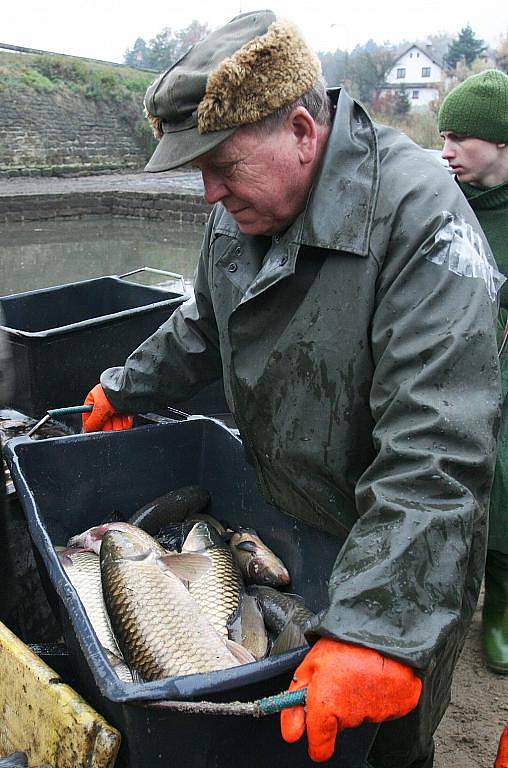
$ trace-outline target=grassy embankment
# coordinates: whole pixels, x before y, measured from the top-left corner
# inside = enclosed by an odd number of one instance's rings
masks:
[[[29,104],[31,97],[38,100],[45,95],[50,102],[68,100],[74,95],[77,99],[95,103],[99,107],[113,108],[131,127],[148,158],[156,145],[147,121],[142,115],[142,101],[147,87],[153,80],[156,74],[141,71],[128,67],[107,65],[68,56],[25,54],[0,52],[0,104],[2,100],[6,106],[15,102]]]

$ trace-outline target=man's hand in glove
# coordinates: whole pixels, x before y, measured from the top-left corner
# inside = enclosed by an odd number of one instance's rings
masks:
[[[501,736],[496,760],[495,763],[494,768],[508,768],[508,724],[504,729]]]
[[[343,729],[355,727],[365,722],[379,723],[404,716],[418,705],[423,683],[412,668],[371,649],[336,640],[321,638],[314,645],[296,671],[289,690],[307,689],[305,709],[301,706],[283,710],[281,714],[281,728],[284,741],[295,742],[307,731],[308,751],[311,759],[318,762],[329,760],[334,751],[336,735]]]
[[[84,402],[85,405],[93,404],[93,410],[89,413],[83,413],[82,418],[83,428],[85,432],[118,430],[127,429],[133,426],[133,417],[125,414],[119,414],[112,404],[108,400],[101,385],[97,384],[87,395]]]

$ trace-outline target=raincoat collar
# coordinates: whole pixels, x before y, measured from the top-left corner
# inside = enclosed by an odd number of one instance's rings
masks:
[[[300,245],[344,251],[363,257],[368,256],[371,231],[379,184],[379,162],[377,136],[373,123],[362,105],[354,101],[342,88],[329,90],[335,113],[322,164],[318,172],[305,210],[278,240],[281,246],[286,246],[293,257],[288,260],[292,262]],[[217,234],[223,234],[242,239],[238,226],[232,217],[224,209],[215,230]]]

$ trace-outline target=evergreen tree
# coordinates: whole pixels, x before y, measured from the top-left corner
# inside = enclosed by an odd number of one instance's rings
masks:
[[[132,49],[127,49],[127,50],[124,56],[124,63],[132,67],[137,68],[149,67],[148,60],[148,51],[146,41],[142,38],[137,38]]]
[[[150,67],[158,71],[163,71],[169,67],[178,60],[177,50],[177,42],[170,27],[166,27],[153,38],[149,41],[148,48],[147,58]]]
[[[173,65],[192,46],[207,35],[210,31],[207,24],[201,24],[194,19],[187,27],[173,32],[170,27],[165,28],[147,43],[141,38],[137,39],[132,49],[127,50],[124,57],[124,63],[134,67],[146,67],[161,72]]]
[[[445,61],[450,69],[454,69],[459,62],[463,62],[468,68],[473,62],[477,58],[488,48],[481,39],[476,38],[472,28],[468,25],[462,29],[457,38],[454,39],[449,46]]]
[[[411,102],[409,96],[408,90],[403,87],[401,89],[396,91],[394,101],[393,114],[397,116],[401,117],[409,113],[411,106]]]
[[[324,77],[329,87],[340,85],[344,82],[346,76],[348,53],[338,49],[334,52],[323,52],[319,51],[317,54],[320,60]]]

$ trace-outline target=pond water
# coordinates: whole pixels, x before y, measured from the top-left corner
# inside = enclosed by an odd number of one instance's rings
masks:
[[[0,296],[106,275],[118,275],[144,265],[182,274],[188,283],[192,280],[199,254],[204,229],[202,225],[181,224],[104,216],[92,216],[73,220],[58,220],[3,224],[0,245],[0,261],[1,267]],[[152,284],[165,279],[146,274],[139,278],[129,278]]]

